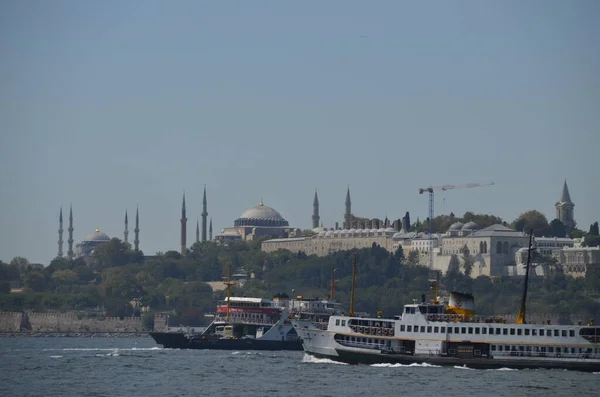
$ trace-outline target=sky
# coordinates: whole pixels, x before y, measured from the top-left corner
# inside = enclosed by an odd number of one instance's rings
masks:
[[[600,185],[598,175],[600,108],[600,2],[594,1],[529,0],[525,1],[316,1],[101,1],[0,1],[0,261],[20,256],[47,265],[57,254],[59,208],[65,210],[65,247],[67,251],[66,215],[72,203],[76,243],[98,227],[109,236],[123,238],[123,213],[130,211],[130,239],[136,205],[140,212],[140,247],[147,255],[178,248],[182,194],[186,193],[189,245],[195,239],[195,223],[201,212],[203,185],[207,187],[209,216],[213,219],[215,234],[261,201],[279,211],[293,227],[310,228],[314,190],[318,189],[322,222],[329,228],[342,219],[346,189],[350,186],[355,216],[400,218],[408,210],[412,219],[427,217],[428,201],[416,189],[432,185],[496,182],[492,187],[448,191],[435,196],[435,214],[462,214],[466,211],[494,214],[510,222],[527,209],[541,210],[551,221],[564,179],[568,182],[578,224],[585,230],[600,217]]]

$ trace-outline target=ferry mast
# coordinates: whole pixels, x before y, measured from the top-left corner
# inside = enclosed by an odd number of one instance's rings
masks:
[[[331,273],[330,292],[330,300],[332,300],[332,302],[335,298],[335,273],[336,269],[334,268],[333,267]]]
[[[532,248],[533,230],[530,231],[528,250],[528,253],[525,272],[524,290],[520,307],[519,312],[516,319],[516,324],[526,324],[526,320],[525,316],[526,310],[526,303],[528,287],[528,282],[530,265]]]
[[[227,277],[227,281],[224,283],[226,286],[227,308],[226,319],[227,322],[231,321],[230,320],[230,309],[231,287],[234,283],[231,280],[231,264],[229,264],[228,269]]]
[[[352,276],[351,291],[350,306],[349,317],[354,317],[355,316],[354,307],[355,285],[356,271],[356,264],[357,256],[355,253],[353,257]]]

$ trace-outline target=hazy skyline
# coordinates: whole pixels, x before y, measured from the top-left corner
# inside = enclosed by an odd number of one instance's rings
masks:
[[[600,51],[598,47],[600,3],[593,1],[438,1],[423,3],[396,1],[362,2],[356,1],[300,2],[258,1],[207,2],[203,1],[57,1],[0,2],[0,194],[0,260],[7,261],[18,255],[46,265],[56,256],[59,207],[63,206],[66,251],[69,203],[73,204],[76,243],[98,228],[112,237],[123,238],[124,212],[128,209],[131,242],[136,204],[140,211],[140,248],[147,254],[178,248],[181,198],[186,191],[189,246],[194,242],[196,220],[202,209],[202,188],[207,185],[208,209],[216,234],[260,200],[279,211],[293,227],[310,228],[314,190],[318,188],[322,223],[329,228],[342,219],[347,185],[351,187],[353,212],[358,216],[399,218],[408,210],[412,220],[427,218],[427,196],[417,194],[417,188],[431,185],[496,182],[492,187],[451,191],[436,195],[436,214],[471,211],[497,215],[510,222],[525,210],[539,209],[551,220],[566,177],[580,229],[600,219],[598,168],[600,110]]]

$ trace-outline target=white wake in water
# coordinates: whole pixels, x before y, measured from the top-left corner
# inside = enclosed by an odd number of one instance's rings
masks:
[[[163,348],[158,347],[144,348],[140,348],[134,347],[132,348],[72,348],[50,349],[45,349],[42,351],[144,351],[163,350]]]
[[[429,364],[427,363],[420,363],[402,364],[398,363],[394,364],[385,363],[381,363],[379,364],[373,364],[370,366],[374,367],[389,368],[410,367],[417,367],[436,368],[440,368],[441,366]]]
[[[302,359],[302,362],[305,363],[326,364],[349,365],[346,363],[339,362],[329,359],[321,358],[317,358],[311,355],[305,353]]]
[[[475,369],[467,367],[468,366],[464,365],[462,366],[454,366],[455,369],[472,370],[476,370]]]

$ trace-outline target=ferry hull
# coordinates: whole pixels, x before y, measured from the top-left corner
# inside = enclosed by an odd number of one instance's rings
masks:
[[[157,344],[161,345],[165,348],[184,349],[203,349],[226,350],[268,350],[272,351],[279,350],[284,350],[299,351],[303,350],[301,341],[262,340],[260,339],[203,339],[199,336],[187,338],[184,333],[152,332],[150,334]]]
[[[525,357],[503,358],[464,358],[420,355],[407,355],[378,353],[374,352],[366,353],[341,349],[335,349],[336,355],[318,353],[308,350],[305,345],[305,352],[319,358],[325,358],[340,362],[351,364],[380,364],[384,363],[409,365],[415,363],[425,363],[433,365],[448,366],[462,366],[473,369],[498,369],[502,368],[521,369],[536,369],[540,368],[551,369],[563,369],[588,372],[600,372],[600,360],[572,359],[565,359],[557,360]]]

